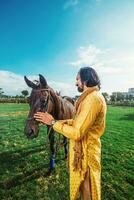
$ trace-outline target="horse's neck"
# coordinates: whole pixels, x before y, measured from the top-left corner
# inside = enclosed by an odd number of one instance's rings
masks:
[[[52,95],[54,102],[54,118],[58,120],[58,119],[62,119],[62,115],[61,117],[62,113],[63,111],[64,113],[63,107],[63,103],[62,98],[53,92],[52,91]]]
[[[74,109],[74,107],[72,103],[65,99],[60,96],[57,96],[58,106],[56,108],[56,112],[57,116],[56,116],[58,120],[68,119],[72,118]]]
[[[74,107],[72,103],[71,103],[65,99],[64,99],[60,96],[59,96],[52,91],[51,93],[54,103],[53,117],[57,120],[67,119],[72,118],[72,115]]]

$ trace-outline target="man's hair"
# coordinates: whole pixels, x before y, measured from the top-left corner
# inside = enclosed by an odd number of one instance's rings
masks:
[[[93,68],[89,67],[84,67],[80,68],[80,69],[78,73],[80,75],[81,81],[83,84],[84,82],[86,86],[89,87],[97,86],[97,84],[100,90],[100,85],[101,85],[99,77],[97,73]]]

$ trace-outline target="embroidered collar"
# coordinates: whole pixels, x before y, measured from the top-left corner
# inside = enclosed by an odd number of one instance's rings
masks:
[[[76,110],[77,110],[80,104],[86,96],[93,92],[94,91],[99,91],[99,90],[98,86],[93,86],[95,87],[88,87],[88,89],[83,92],[76,102]]]

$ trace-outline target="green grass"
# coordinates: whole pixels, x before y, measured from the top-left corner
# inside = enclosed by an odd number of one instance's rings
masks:
[[[63,149],[59,150],[56,161],[57,161],[55,171],[50,175],[48,175],[49,161],[49,144],[45,126],[41,126],[38,138],[29,141],[24,135],[24,126],[26,118],[26,113],[19,116],[2,116],[2,114],[10,114],[21,111],[22,113],[29,109],[27,104],[0,104],[0,178],[0,199],[5,200],[35,200],[68,200],[69,192],[68,173],[66,167],[66,163],[63,158],[64,158]],[[126,107],[116,107],[108,106],[106,129],[104,136],[102,138],[102,200],[130,200],[134,199],[133,194],[133,165],[133,161],[134,121],[134,108]],[[58,133],[56,139],[58,142]]]
[[[108,107],[107,119],[106,128],[106,132],[104,136],[102,138],[102,190],[103,188],[102,195],[102,199],[106,199],[111,200],[115,199],[122,200],[130,200],[134,199],[134,196],[132,197],[133,192],[134,188],[133,189],[134,173],[133,175],[134,167],[133,168],[134,162],[133,158],[134,150],[134,108],[126,107]]]
[[[16,112],[23,111],[21,112],[26,111],[27,111],[29,107],[29,105],[27,104],[22,104],[12,103],[8,103],[2,104],[1,102],[0,107],[0,114],[6,114]]]

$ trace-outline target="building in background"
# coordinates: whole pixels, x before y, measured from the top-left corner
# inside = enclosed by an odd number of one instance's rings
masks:
[[[130,95],[134,97],[134,88],[130,88],[129,87],[128,92],[122,92],[122,93],[125,97],[130,96]]]

